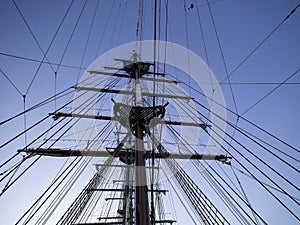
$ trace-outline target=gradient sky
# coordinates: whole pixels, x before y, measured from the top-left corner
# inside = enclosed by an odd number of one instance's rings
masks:
[[[77,68],[60,67],[44,64],[38,69],[39,63],[32,60],[43,60],[42,48],[50,62],[59,63],[84,2],[76,0],[48,52],[49,45],[71,1],[55,0],[51,1],[29,0],[25,1],[15,0],[31,30],[26,26],[13,2],[8,0],[2,0],[0,4],[0,68],[3,72],[0,76],[0,105],[0,122],[24,110],[23,95],[26,96],[26,109],[48,97],[75,84],[83,72]],[[300,66],[300,10],[299,8],[231,75],[233,97],[227,79],[221,86],[226,102],[227,107],[295,147],[300,148],[299,128],[300,92],[300,73],[296,74],[259,103],[252,108],[254,104],[298,70]],[[298,0],[250,0],[246,1],[230,0],[216,0],[210,2],[227,70],[229,74],[243,61],[298,4]],[[96,0],[89,0],[62,61],[63,65],[86,68],[99,56],[115,46],[136,40],[136,26],[138,14],[138,1],[100,1],[93,28],[90,33],[89,42],[85,45],[89,33],[89,29],[97,2]],[[0,198],[0,224],[13,224],[28,207],[35,197],[49,184],[64,161],[52,159],[47,159],[37,165],[8,192]],[[207,62],[201,36],[196,9],[184,11],[184,1],[169,1],[169,27],[168,40],[179,44],[192,50]],[[198,1],[199,9],[207,48],[210,67],[220,83],[227,77],[212,21],[205,1]],[[7,124],[0,126],[0,143],[2,144],[24,129],[24,118],[20,117]],[[281,208],[273,208],[265,216],[271,224],[297,224],[296,220],[292,218]],[[143,39],[153,39],[152,1],[146,1],[144,32]],[[23,137],[0,150],[1,164],[25,144]],[[54,110],[56,105],[52,104],[27,116],[27,127]],[[294,179],[298,188],[300,183],[299,174],[290,174],[289,179]],[[73,188],[79,190],[86,183],[86,179],[82,178]],[[255,196],[250,183],[248,189],[250,196]],[[268,203],[263,200],[259,207],[268,207]],[[236,123],[236,118],[229,114],[227,118]],[[238,124],[247,129],[247,125],[240,120]],[[28,138],[34,137],[38,131],[28,134]],[[187,7],[195,1],[185,0]],[[57,105],[61,104],[67,99],[57,100]],[[284,151],[291,151],[283,146],[279,146]],[[258,132],[250,126],[250,132]],[[295,195],[299,200],[300,196],[298,191]],[[58,71],[56,81],[54,71]]]

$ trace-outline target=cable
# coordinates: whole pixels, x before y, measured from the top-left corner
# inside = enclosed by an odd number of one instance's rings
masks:
[[[23,148],[22,150],[24,150],[28,148],[28,146],[29,146],[41,137],[50,130],[54,128],[56,126],[61,122],[64,120],[60,120],[60,121],[51,127],[35,139],[30,143]],[[16,169],[17,169],[18,165],[13,169],[6,175],[2,178],[0,179],[0,183],[1,182],[11,173]],[[29,156],[24,157],[20,163],[20,165],[27,159],[31,157],[31,155],[27,155]],[[44,144],[45,144],[47,140],[42,144],[41,143],[40,147]],[[60,129],[62,129],[61,127]],[[55,141],[54,143],[56,143]]]
[[[74,34],[77,27],[81,18],[83,12],[86,6],[87,2],[87,0],[84,3],[84,4],[77,19],[74,27],[73,28],[72,32],[68,41],[62,55],[60,59],[57,67],[56,71],[57,73],[60,67],[60,65],[61,65],[67,50],[69,46]]]
[[[45,58],[48,61],[49,65],[54,73],[55,73],[55,71],[53,67],[47,57],[47,55],[54,41],[63,22],[65,18],[66,17],[64,17],[59,26],[47,49],[45,53],[42,48],[34,34],[28,23],[25,18],[20,9],[16,3],[15,0],[13,0],[13,2],[23,20],[34,39],[42,53],[43,53],[43,57],[30,83],[28,87],[25,92],[25,95],[27,95],[42,65]],[[65,15],[68,13],[73,1],[72,1]]]
[[[286,161],[286,160],[279,156],[274,153],[266,147],[261,144],[257,141],[255,140],[243,131],[238,127],[229,122],[230,126],[234,128],[235,131],[239,131],[239,132],[250,140],[252,141],[260,147],[269,153],[276,158],[284,163],[292,169],[299,173],[300,173],[300,170]],[[291,157],[289,157],[293,159],[295,158]],[[252,136],[251,133],[250,135]],[[298,159],[297,161],[299,161]]]
[[[83,62],[85,58],[86,53],[88,44],[89,42],[92,30],[92,29],[94,25],[96,14],[99,6],[99,2],[101,1],[97,1],[96,5],[92,18],[92,20],[89,30],[87,37],[87,40],[86,40],[83,52],[80,64],[80,67],[81,68],[83,64]],[[78,72],[76,81],[77,80],[78,81],[79,80],[79,76],[81,72],[81,71],[79,68]]]
[[[33,128],[47,119],[52,115],[48,115],[46,116],[34,124],[23,131],[3,144],[0,146],[0,150],[2,148],[13,141]],[[69,102],[63,106],[58,109],[62,109],[65,106],[71,103],[73,101]],[[18,116],[23,114],[22,112],[21,114],[17,114],[19,115],[12,117],[14,118]],[[7,121],[8,120],[4,121],[7,122]]]
[[[245,199],[248,203],[249,207],[250,208],[254,218],[256,221],[257,225],[260,225],[260,223],[256,215],[253,211],[253,208],[246,194],[245,189],[244,189],[240,180],[235,172],[231,166],[231,168],[233,173],[235,178],[236,178],[237,182],[238,183],[243,194],[245,198]]]
[[[18,12],[26,26],[30,33],[34,39],[39,48],[43,55],[43,57],[42,62],[45,58],[47,60],[53,72],[54,72],[54,70],[47,57],[47,53],[46,51],[46,54],[43,50],[40,44],[39,43],[38,39],[37,39],[29,25],[29,24],[23,14],[18,6],[15,1],[16,0],[12,0]],[[26,95],[27,93],[29,91],[26,91]],[[50,49],[46,50],[48,51]]]
[[[250,175],[241,170],[236,167],[232,165],[231,166],[232,168],[236,170],[243,175],[256,181],[256,178],[254,178]],[[259,182],[263,183],[266,187],[267,186],[272,189],[280,193],[284,194],[280,189],[276,188],[275,187],[268,184],[262,181]],[[300,201],[300,198],[298,198],[294,196],[292,196],[292,198],[298,201]]]
[[[23,110],[24,114],[23,112],[24,118],[24,132],[25,130],[24,135],[24,141],[26,147],[27,145],[27,134],[26,130],[27,124],[26,111],[25,113],[26,109],[26,95],[23,95]]]
[[[221,43],[218,32],[217,30],[215,21],[210,4],[208,0],[207,1],[207,3],[210,15],[213,25],[217,40],[221,55],[222,59],[222,60],[226,74],[226,77],[229,83],[231,95],[233,100],[236,113],[238,114],[238,110],[236,101],[233,90],[230,79],[229,78],[229,74],[223,51]]]
[[[0,165],[0,169],[1,168],[13,159],[21,153],[18,152],[16,153],[2,164]],[[0,176],[4,175],[7,171],[5,171],[1,173]]]
[[[235,151],[251,165],[256,169],[263,175],[271,182],[281,190],[282,190],[285,195],[286,195],[297,204],[299,205],[299,203],[289,194],[284,190],[273,180],[260,169],[252,162],[240,152],[233,146],[232,145],[232,149]],[[300,218],[281,200],[275,195],[262,183],[257,179],[256,179],[260,185],[278,201],[287,211],[297,219],[300,220]],[[240,166],[244,169],[250,174],[254,177],[254,175],[236,158],[232,156]],[[244,148],[248,151],[247,148],[240,143],[235,140],[240,146]],[[227,154],[231,154],[221,145],[219,146],[223,147],[221,148],[227,152]],[[226,139],[222,140],[227,144],[229,144],[229,143]],[[217,136],[221,138],[220,135],[212,130]],[[211,137],[215,140],[218,144],[218,142],[215,138]],[[295,185],[291,184],[297,189],[298,189]],[[250,151],[249,152],[250,154],[254,154]],[[217,127],[218,127],[216,124],[214,125]],[[226,132],[225,132],[226,136],[227,135]],[[282,178],[286,180],[284,177]],[[290,183],[292,182],[286,181]],[[260,158],[257,159],[261,160]],[[267,165],[268,167],[270,166],[268,165]]]
[[[262,101],[270,95],[280,87],[287,81],[289,80],[296,75],[297,75],[297,74],[300,70],[300,68],[299,68],[294,72],[287,78],[282,82],[280,83],[265,95],[262,97],[255,103],[246,109],[241,115],[244,115],[246,113]]]
[[[247,131],[246,130],[239,127],[239,129],[250,136],[264,144],[268,145],[268,146],[282,154],[299,163],[300,163],[300,160],[288,154],[282,150],[281,150],[273,145],[270,144],[263,140],[263,139],[256,136]]]
[[[179,201],[180,201],[186,212],[189,216],[189,217],[194,223],[196,225],[198,224],[195,220],[193,216],[192,217],[190,210],[186,207],[186,203],[185,205],[177,190],[177,188],[175,188],[170,179],[168,179],[168,183],[172,186],[172,188],[174,191]],[[167,174],[163,168],[162,169],[162,170],[165,175],[166,177],[167,175]],[[199,221],[200,223],[200,220],[198,218],[197,216],[197,218]],[[175,207],[174,209],[176,210]]]
[[[208,99],[214,103],[221,107],[227,111],[238,117],[249,124],[253,126],[259,130],[265,133],[276,140],[283,144],[287,146],[298,153],[300,153],[300,150],[283,140],[279,138],[270,132],[264,129],[248,119],[238,114],[234,111],[227,107],[226,107],[218,102],[214,99],[210,97],[205,95],[197,89],[191,86],[190,87],[191,89],[202,96]],[[166,73],[170,76],[175,79],[182,84],[189,87],[183,80],[179,80],[173,75],[169,73]],[[198,101],[194,99],[192,99],[194,102],[202,106],[205,106],[202,104]],[[217,114],[216,116],[218,116]]]
[[[49,115],[48,115],[33,125],[17,135],[0,146],[0,150],[2,148],[19,137],[45,120],[51,116]],[[54,100],[56,96],[56,95],[55,95],[51,97],[34,106],[29,109],[26,110],[25,113],[37,108]],[[74,99],[68,102],[57,110],[57,111],[65,107],[70,104],[77,99],[78,99],[86,93],[88,92],[86,90],[85,92],[81,94]],[[19,116],[24,114],[24,112],[22,112],[6,120],[1,122],[0,125],[1,125]],[[59,93],[57,95],[59,95],[65,92],[71,88],[68,88]],[[58,97],[60,98],[72,92],[70,92]],[[91,98],[96,96],[96,94],[91,97]],[[118,80],[114,82],[118,82]],[[95,85],[97,85],[96,83]]]
[[[239,205],[235,206],[234,203],[230,198],[232,198],[232,195],[227,192],[222,191],[223,186],[221,189],[219,184],[218,186],[218,180],[217,182],[216,176],[212,175],[212,173],[207,170],[200,170],[199,165],[198,167],[194,161],[193,160],[193,165],[206,181],[215,192],[221,200],[226,206],[236,219],[238,220],[239,224],[247,224],[249,225],[250,223],[247,219],[241,212],[243,210],[238,210],[237,206],[240,207],[242,207]],[[198,162],[202,167],[202,161],[198,160]],[[219,174],[216,175],[220,176]],[[236,188],[235,184],[234,187]],[[208,165],[207,162],[206,165]]]
[[[221,179],[235,194],[239,199],[241,199],[246,206],[249,207],[247,203],[232,187],[225,181],[223,177],[222,177],[212,168],[211,168]],[[250,219],[254,222],[252,218],[250,216],[245,210],[237,201],[236,199],[232,198],[235,203],[245,214]],[[232,197],[232,196],[216,179],[216,181],[219,185],[228,195],[228,196]],[[185,139],[181,146],[185,147],[186,149],[186,146],[189,146],[188,142]],[[175,132],[173,133],[177,136],[180,136],[175,129],[170,126],[170,128]],[[263,221],[264,221],[260,215],[252,209],[257,216]],[[212,174],[211,177],[214,177]],[[222,146],[222,148],[226,149]],[[267,224],[266,222],[263,223]],[[215,141],[217,142],[216,139]]]
[[[65,96],[73,92],[73,91],[63,94],[65,92],[71,89],[72,88],[67,88],[59,93],[46,99],[22,112],[5,120],[0,122],[0,126],[26,113],[38,108],[53,101]],[[62,94],[64,95],[61,95]]]
[[[187,53],[187,58],[188,70],[188,74],[190,74],[190,55],[188,51],[189,51],[189,34],[187,17],[187,13],[186,0],[183,1],[184,7],[184,11],[185,25],[186,37]],[[188,78],[189,86],[191,86],[191,78],[189,75]],[[189,94],[191,97],[191,89],[189,89]]]
[[[276,31],[281,27],[284,22],[286,22],[289,17],[297,10],[300,5],[300,3],[298,3],[298,4],[283,20],[267,35],[252,51],[236,66],[229,74],[228,78],[226,78],[221,82],[219,86],[221,85],[239,69],[253,54],[268,40],[275,32]]]
[[[1,73],[8,81],[20,95],[23,96],[23,94],[21,92],[16,86],[9,78],[4,72],[2,69],[0,69]]]
[[[259,161],[275,173],[285,181],[293,187],[298,190],[300,190],[300,189],[285,177],[267,163],[262,160],[261,158],[254,154],[251,150],[234,138],[231,137],[228,133],[224,131],[224,134],[232,139],[236,143],[248,152]],[[247,161],[255,168],[261,173],[269,180],[275,185],[283,191],[286,195],[290,197],[290,195],[286,192],[273,180],[268,176],[252,162],[245,156],[238,151],[234,146],[230,145],[230,143],[224,139],[225,142],[229,145],[237,152]],[[212,131],[220,137],[220,135],[216,132],[213,129]],[[217,127],[216,128],[220,129],[220,127],[216,124],[212,124]],[[231,126],[234,126],[230,123],[227,123]],[[218,117],[223,120],[225,119]],[[229,153],[227,150],[226,151],[229,155]],[[201,115],[204,117],[205,117],[203,114]],[[251,138],[249,139],[253,141]],[[201,105],[204,107],[206,106]],[[209,118],[205,118],[208,119],[209,121]],[[295,202],[298,204],[300,203]],[[202,113],[200,112],[199,112],[200,114]],[[258,143],[257,143],[255,144],[260,144]]]
[[[42,155],[40,155],[37,159],[28,166],[12,183],[3,189],[1,195],[9,189],[12,185],[14,183],[31,167],[40,159]],[[41,137],[46,133],[47,133],[65,119],[66,118],[64,118],[51,127],[43,133],[30,143],[27,145],[31,145],[33,143]],[[56,132],[49,137],[50,138],[46,140],[37,148],[40,148],[50,139],[60,131],[69,123],[73,120],[71,118],[69,121]],[[66,129],[66,130],[57,140],[60,138],[73,127],[71,125],[70,127]],[[47,116],[36,124],[29,128],[27,129],[30,129],[35,126],[39,123],[43,121],[50,116]],[[1,181],[7,177],[13,171],[12,169],[9,173],[0,180]],[[55,141],[47,148],[51,148],[57,141]],[[74,124],[78,122],[79,120],[78,118],[74,123]],[[13,139],[12,139],[8,142],[6,144],[10,142],[16,138],[16,137]],[[27,149],[27,147],[28,146],[26,145],[24,149]],[[23,131],[26,132],[27,130]],[[20,136],[20,133],[19,135],[16,136]],[[32,152],[31,155],[33,154]],[[28,155],[27,158],[29,157]],[[16,168],[18,168],[17,166]],[[22,162],[23,164],[23,161]]]
[[[71,166],[73,164],[79,159],[77,158],[75,158],[68,166],[57,178],[53,180],[49,186],[47,188],[40,196],[19,219],[16,223],[16,224],[20,223],[23,218],[33,209],[46,194],[54,185],[64,174]],[[69,171],[67,175],[69,174],[76,165],[76,163],[70,171]],[[27,218],[24,223],[27,221],[28,223],[30,219]],[[61,184],[61,183],[65,178],[62,179],[59,184]],[[58,187],[57,185],[56,189]],[[49,196],[48,197],[49,199]]]
[[[99,39],[99,44],[98,44],[96,53],[95,58],[98,56],[102,43],[102,42],[107,31],[108,25],[108,23],[110,19],[113,14],[112,12],[115,7],[114,8],[115,2],[115,0],[113,0],[113,3],[110,9],[108,19],[107,19],[105,24],[104,27],[102,34],[103,35],[98,35],[101,36],[100,41]]]
[[[118,33],[117,41],[115,42],[120,43],[120,38],[122,33],[124,33],[123,30],[124,26],[125,28],[124,24],[125,20],[125,15],[127,11],[127,1],[125,1],[124,6],[123,13],[121,17],[121,20],[120,29]]]
[[[32,58],[24,57],[25,56],[20,56],[12,54],[0,52],[0,55],[13,58],[20,59],[22,60],[34,62],[46,64],[50,64],[54,66],[58,66],[72,69],[87,69],[85,68],[81,68],[77,66],[68,65],[60,64],[52,62],[47,62]]]
[[[109,43],[108,45],[109,49],[112,49],[112,46],[113,40],[116,35],[115,35],[117,24],[117,23],[119,20],[119,16],[121,15],[120,11],[121,7],[121,3],[120,3],[117,9],[117,16],[114,20],[114,23],[112,27],[112,33],[110,38],[109,39]],[[108,37],[108,34],[107,35]]]
[[[286,85],[299,85],[300,83],[300,82],[284,82],[286,83],[278,82],[231,82],[232,85],[279,85],[277,84]],[[223,85],[226,84],[230,84],[228,83],[223,83]]]
[[[287,194],[286,191],[285,194]],[[228,144],[229,144],[229,143],[228,142]],[[261,170],[261,172],[262,172],[262,171]],[[278,199],[277,198],[277,200],[278,200]],[[279,199],[279,201],[280,201],[280,200]]]
[[[200,32],[203,45],[205,54],[206,62],[206,63],[209,69],[210,67],[210,62],[209,60],[207,46],[205,40],[204,31],[202,26],[201,19],[200,15],[201,15],[199,11],[199,7],[197,1],[195,1],[196,8],[198,21],[199,25]],[[209,76],[211,84],[211,87],[212,91],[214,88],[213,89],[212,77],[211,70],[209,70]],[[211,93],[213,94],[209,97],[213,98],[214,92],[214,91]],[[231,84],[233,83],[231,82],[230,82]]]
[[[37,162],[37,160],[41,158],[41,155],[32,163],[16,178],[15,179],[12,183],[3,189],[1,195],[11,187],[13,183],[15,183],[27,170]],[[49,137],[49,139],[45,140],[43,144],[42,144],[37,148],[39,148],[55,135],[57,134],[57,132],[62,130],[66,125],[72,121],[73,120],[70,120],[56,132]],[[34,140],[28,145],[30,145],[35,141],[38,139],[54,127],[58,125],[62,120],[61,120],[49,129],[47,130]],[[68,128],[67,128],[65,132],[61,135],[60,136],[57,140],[60,138],[73,127],[71,126]],[[47,148],[51,148],[57,141],[55,141]],[[13,170],[1,179],[2,180],[10,174]],[[91,101],[90,105],[93,101],[92,97],[88,100],[92,100]],[[74,123],[74,124],[78,122],[79,120],[78,118]],[[94,97],[94,98],[98,96],[96,95],[92,96]],[[28,147],[26,146],[24,149],[25,149]]]

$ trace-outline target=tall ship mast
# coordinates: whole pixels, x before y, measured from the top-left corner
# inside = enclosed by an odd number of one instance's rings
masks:
[[[231,71],[226,59],[224,47],[213,9],[218,10],[223,1],[182,1],[180,7],[172,2],[160,0],[146,1],[141,0],[134,3],[127,1],[114,1],[104,3],[94,1],[59,3],[65,4],[63,16],[46,51],[37,37],[31,22],[26,16],[26,7],[18,1],[12,1],[11,6],[20,17],[42,53],[42,61],[5,53],[0,56],[38,64],[38,68],[24,92],[18,83],[1,69],[4,78],[19,96],[22,107],[21,111],[0,119],[0,129],[3,134],[0,144],[1,158],[0,173],[0,207],[4,224],[110,225],[201,224],[205,225],[226,224],[296,224],[300,222],[299,185],[299,147],[259,124],[260,117],[248,117],[261,103],[284,85],[296,86],[299,69],[293,72],[283,82],[259,82],[233,81],[232,75],[284,25],[298,16],[299,4],[294,4],[275,28]],[[115,18],[112,23],[108,20],[101,27],[104,39],[111,30],[110,44],[116,37],[125,38],[135,32],[135,39],[106,49],[99,43],[97,50],[94,43],[91,49],[98,51],[93,59],[84,58],[89,52],[89,42],[93,41],[93,31],[99,18],[103,19],[106,14]],[[80,22],[90,15],[89,26],[85,22],[86,33],[82,32],[76,37],[87,36],[79,66],[69,66],[64,61]],[[71,18],[75,19],[60,60],[52,61],[51,50],[62,31],[64,24],[71,24]],[[261,97],[256,97],[255,89],[243,96],[238,96],[234,85],[251,85],[276,85]],[[43,98],[49,84],[39,86],[37,92],[32,92],[41,72],[47,72],[47,68],[54,78],[52,94]],[[222,65],[224,80],[214,73],[209,48],[217,49],[220,58],[218,65]],[[191,48],[193,31],[196,20],[202,41],[196,41],[203,54]],[[71,69],[74,81],[63,90],[63,71]],[[205,36],[204,21],[212,24],[206,35],[214,35],[214,45]],[[243,108],[237,99],[252,99],[256,101]],[[184,27],[184,32],[176,31],[177,27]],[[72,12],[78,12],[78,17],[71,17]],[[136,12],[138,18],[133,19],[132,12]],[[176,19],[176,12],[183,17]],[[180,42],[180,38],[186,39],[186,43]]]
[[[135,51],[129,59],[122,59],[114,58],[115,61],[123,63],[123,67],[104,66],[106,70],[118,70],[117,74],[105,71],[87,70],[88,76],[110,76],[115,81],[116,77],[131,80],[126,90],[121,90],[98,88],[95,81],[89,83],[94,87],[77,85],[72,88],[77,90],[79,97],[83,93],[91,92],[103,94],[112,93],[117,96],[120,102],[112,98],[112,116],[102,115],[91,115],[88,105],[93,105],[90,97],[76,105],[75,111],[71,113],[58,112],[51,114],[54,120],[58,120],[64,117],[71,117],[78,121],[79,119],[113,121],[116,130],[114,133],[116,138],[114,146],[104,146],[106,150],[90,150],[99,136],[92,138],[90,133],[90,141],[85,149],[75,150],[77,149],[67,150],[55,148],[32,148],[18,151],[33,155],[60,157],[72,157],[85,156],[94,158],[103,157],[107,158],[103,164],[94,164],[97,172],[57,224],[172,224],[177,220],[164,218],[161,207],[160,198],[167,194],[168,190],[162,189],[160,183],[162,179],[160,173],[164,173],[163,178],[167,180],[166,176],[175,175],[176,180],[194,206],[197,214],[203,220],[207,220],[212,224],[229,224],[225,218],[192,180],[176,160],[216,160],[223,163],[229,163],[230,156],[214,154],[201,154],[192,151],[186,147],[170,152],[162,143],[162,126],[191,126],[205,131],[210,125],[203,123],[169,120],[164,119],[169,102],[157,106],[156,102],[163,102],[156,98],[172,99],[172,101],[181,100],[181,104],[187,104],[192,99],[187,95],[170,94],[165,90],[161,93],[159,88],[162,83],[169,84],[176,86],[178,82],[155,77],[160,76],[164,77],[165,73],[150,71],[155,64],[148,62],[142,62],[140,57]],[[97,223],[77,223],[91,198],[98,192],[106,192],[115,197],[107,197],[104,201],[112,201],[111,205],[118,206],[107,217],[100,216]],[[101,187],[101,183],[108,178],[106,174],[113,170],[114,175],[111,181],[116,183],[109,188]],[[148,84],[152,84],[152,91]],[[92,67],[98,66],[96,62]],[[183,143],[185,147],[190,144]],[[174,133],[179,132],[174,128]],[[81,124],[80,129],[85,125]]]

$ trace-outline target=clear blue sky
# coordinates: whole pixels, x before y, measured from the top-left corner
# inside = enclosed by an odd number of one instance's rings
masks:
[[[31,60],[41,61],[43,57],[41,49],[46,52],[70,2],[58,0],[50,1],[29,0],[16,2],[32,32],[30,32],[12,1],[4,0],[0,2],[0,68],[3,72],[0,76],[0,105],[0,122],[23,111],[23,95],[26,95],[26,109],[34,105],[48,97],[75,84],[81,76],[83,70],[61,66],[42,64],[38,70],[39,63]],[[264,96],[299,69],[300,65],[300,10],[299,8],[230,76],[231,88],[227,79],[221,86],[227,107],[234,111],[293,146],[300,149],[299,126],[300,73],[297,74],[252,108]],[[298,4],[298,0],[258,0],[248,1],[226,0],[211,1],[211,7],[227,70],[229,74],[243,61]],[[89,0],[63,58],[61,64],[86,68],[99,56],[113,47],[136,40],[136,27],[138,15],[138,1],[100,1],[88,44],[86,43],[97,0]],[[47,159],[35,166],[5,194],[0,199],[0,224],[13,224],[50,182],[63,164],[64,160]],[[184,10],[184,1],[169,1],[168,40],[179,44],[192,50],[207,62],[200,32],[197,9]],[[220,82],[227,77],[213,24],[205,1],[200,0],[198,4],[208,55],[210,67]],[[244,177],[246,191],[270,224],[297,224],[296,220],[283,209],[264,196],[249,179]],[[51,46],[47,54],[48,61],[55,63],[60,62],[84,1],[75,1]],[[24,118],[20,117],[0,127],[0,144],[4,143],[24,129]],[[153,39],[153,5],[151,1],[145,1],[144,39]],[[291,149],[274,141],[240,119],[237,124],[260,136],[266,141],[299,159],[299,154],[294,153]],[[24,136],[11,144],[0,150],[1,164],[24,145]],[[27,115],[27,127],[56,109],[54,103]],[[300,181],[299,173],[291,173],[283,167],[278,169],[299,187]],[[82,177],[72,190],[75,196],[88,179]],[[52,124],[48,122],[37,130],[27,135],[29,140]],[[228,113],[228,119],[235,123],[236,117]],[[293,210],[299,214],[299,206],[292,205]],[[293,195],[299,199],[299,191],[292,191]],[[69,98],[56,101],[58,106]],[[185,0],[187,6],[196,1]],[[264,158],[265,155],[252,149],[257,154]],[[292,162],[299,169],[299,163]],[[58,71],[56,81],[54,71]],[[243,137],[236,136],[243,141]]]

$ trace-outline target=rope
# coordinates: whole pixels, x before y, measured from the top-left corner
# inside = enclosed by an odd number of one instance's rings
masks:
[[[246,109],[241,115],[244,115],[245,114],[252,109],[261,102],[269,96],[274,92],[286,82],[292,78],[296,75],[297,75],[300,70],[300,68],[299,68],[294,72],[287,78],[282,82],[280,83],[265,95],[262,97],[255,103]]]
[[[94,26],[95,19],[96,15],[99,5],[99,2],[101,1],[97,1],[96,5],[92,18],[92,20],[89,30],[87,37],[87,39],[85,43],[84,49],[81,60],[80,64],[80,68],[82,67],[84,59],[85,59],[86,51],[87,53],[87,48],[90,38],[93,26]],[[81,72],[81,69],[78,70],[77,79],[76,78],[77,82],[79,80],[79,76]]]
[[[260,223],[256,215],[253,211],[253,208],[248,198],[244,189],[240,180],[237,176],[237,175],[233,169],[231,165],[231,167],[232,171],[238,183],[245,198],[245,199],[248,203],[250,209],[256,222],[256,224],[260,225]]]
[[[18,59],[28,61],[40,63],[46,64],[50,64],[54,66],[58,66],[72,69],[87,69],[85,68],[81,68],[77,66],[68,65],[60,64],[52,62],[47,62],[32,58],[21,56],[16,55],[7,53],[0,52],[0,55],[4,56]]]
[[[242,61],[230,72],[228,78],[225,78],[222,82],[221,81],[219,86],[221,85],[230,77],[248,60],[265,42],[283,25],[290,17],[291,15],[295,13],[295,12],[298,8],[300,5],[300,3],[298,3],[298,5],[292,10],[291,11],[275,28],[258,44]]]
[[[275,135],[259,126],[245,117],[238,114],[234,111],[229,108],[224,106],[212,98],[203,94],[202,92],[195,88],[187,84],[182,80],[177,79],[177,76],[175,76],[169,73],[166,73],[170,76],[175,79],[179,82],[185,86],[187,86],[197,93],[213,102],[214,103],[226,110],[228,112],[238,117],[248,124],[253,126],[259,130],[263,132],[276,140],[290,148],[298,153],[300,153],[300,150],[283,140],[278,137]],[[207,108],[197,100],[193,99],[193,101],[202,107],[205,107],[208,111],[209,109]],[[217,116],[219,115],[214,114]]]
[[[57,73],[61,65],[68,48],[72,39],[76,29],[78,25],[81,18],[83,12],[86,6],[87,2],[87,0],[84,3],[83,7],[82,7],[79,15],[77,19],[74,27],[73,28],[72,32],[68,41],[62,55],[60,59],[57,67],[56,71]]]
[[[224,53],[222,47],[218,32],[217,30],[215,21],[210,4],[208,0],[207,1],[207,3],[210,15],[213,25],[217,40],[221,55],[222,59],[222,60],[226,74],[226,77],[229,83],[231,95],[233,100],[236,113],[238,114],[238,110],[236,101],[233,90],[230,79],[229,78],[229,74],[227,66],[225,59]]]
[[[2,69],[0,69],[1,73],[8,81],[20,95],[23,96],[23,94],[21,92],[16,86],[9,78],[4,72]]]

